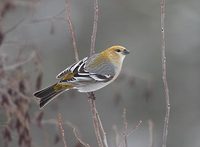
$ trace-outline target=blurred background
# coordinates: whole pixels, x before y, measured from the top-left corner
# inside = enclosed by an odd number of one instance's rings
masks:
[[[8,146],[12,147],[21,146],[28,146],[39,147],[43,146],[50,147],[56,146],[63,147],[63,143],[60,134],[56,121],[58,112],[62,114],[64,123],[65,137],[70,147],[80,147],[69,124],[75,126],[79,131],[82,139],[93,147],[97,145],[93,127],[91,114],[89,104],[87,100],[87,95],[73,91],[66,92],[50,103],[43,110],[39,110],[38,104],[32,94],[37,90],[55,82],[57,74],[75,61],[71,38],[66,21],[66,12],[65,8],[66,4],[64,0],[0,0],[0,9],[0,93],[0,129],[1,133],[0,142],[0,146]],[[160,0],[99,0],[99,17],[95,51],[99,52],[113,45],[117,44],[125,46],[131,52],[125,59],[121,75],[116,81],[105,88],[95,92],[96,98],[96,105],[108,138],[109,147],[115,147],[116,132],[123,132],[123,111],[125,107],[127,112],[128,128],[130,131],[136,127],[141,120],[142,122],[132,134],[128,136],[128,147],[160,147],[162,143],[162,136],[165,113],[165,100],[162,80],[161,69]],[[166,45],[167,67],[167,76],[170,93],[171,112],[169,126],[169,131],[167,145],[169,147],[199,147],[200,143],[200,89],[200,39],[200,17],[199,0],[166,0]],[[90,44],[93,22],[93,0],[71,0],[70,4],[72,21],[75,30],[80,59],[89,55]]]

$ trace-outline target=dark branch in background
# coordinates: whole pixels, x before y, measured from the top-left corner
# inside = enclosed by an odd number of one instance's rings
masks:
[[[3,32],[2,29],[2,20],[5,15],[9,10],[9,7],[8,7],[10,3],[11,2],[3,1],[5,2],[1,2],[0,9],[0,48],[2,44],[5,37]]]
[[[15,8],[15,3],[14,5],[13,1],[5,0],[5,1],[1,3],[0,8],[0,46],[2,45],[4,40],[6,37],[6,35],[14,30],[23,23],[26,18],[21,18],[23,19],[19,20],[19,22],[7,30],[5,31],[2,30],[2,21],[5,16],[11,9]]]
[[[1,81],[0,84],[0,106],[4,111],[6,115],[6,117],[8,121],[4,123],[2,131],[3,142],[5,147],[7,146],[13,141],[12,138],[14,134],[19,137],[18,138],[18,146],[21,147],[25,146],[27,147],[31,147],[33,142],[32,139],[31,135],[30,130],[31,119],[30,118],[31,114],[30,114],[31,96],[32,92],[30,90],[34,88],[31,79],[34,78],[34,79],[38,77],[32,77],[33,73],[32,75],[26,74],[28,73],[23,66],[24,64],[28,63],[32,63],[35,68],[37,69],[38,64],[34,64],[34,60],[39,60],[34,52],[27,58],[28,59],[22,60],[22,54],[20,53],[18,57],[14,59],[15,64],[13,65],[7,66],[7,63],[9,63],[10,59],[4,60],[2,55],[0,55],[0,76]]]
[[[23,23],[26,18],[22,18],[19,22],[16,23],[18,24],[16,24],[4,32],[4,34],[7,34],[11,32],[17,28],[17,27]]]
[[[76,39],[75,34],[71,19],[70,10],[70,1],[69,0],[65,0],[66,2],[66,6],[67,16],[66,14],[67,18],[67,22],[69,27],[69,31],[71,35],[72,39],[73,46],[75,55],[75,59],[78,63],[79,60],[78,49],[77,50]]]
[[[166,147],[168,131],[168,126],[170,114],[170,105],[169,90],[167,80],[166,61],[165,44],[165,0],[161,0],[161,5],[160,3],[161,11],[161,37],[162,35],[161,43],[162,65],[162,78],[164,86],[165,97],[166,101],[166,113],[164,123],[163,138],[162,147]]]

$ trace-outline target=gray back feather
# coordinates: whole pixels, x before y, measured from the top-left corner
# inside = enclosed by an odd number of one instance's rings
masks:
[[[94,73],[102,75],[109,75],[114,76],[116,72],[115,73],[115,68],[113,64],[112,63],[107,61],[107,60],[102,61],[102,62],[97,64],[97,66],[93,67],[89,65],[93,64],[93,61],[94,63],[99,54],[95,54],[89,58],[86,64],[85,69],[91,73]]]

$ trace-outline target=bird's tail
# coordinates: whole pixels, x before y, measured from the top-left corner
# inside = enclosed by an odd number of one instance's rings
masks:
[[[34,96],[40,99],[40,108],[44,107],[46,105],[57,96],[63,92],[72,88],[73,88],[73,86],[68,84],[65,84],[57,83],[55,84],[54,84],[48,87],[38,91],[34,93]]]

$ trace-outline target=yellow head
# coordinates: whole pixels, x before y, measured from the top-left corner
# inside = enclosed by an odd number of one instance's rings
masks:
[[[112,54],[121,55],[119,56],[124,56],[128,54],[129,54],[129,52],[126,48],[122,46],[116,45],[117,46],[113,46],[105,50],[105,51],[110,53]]]
[[[106,56],[112,61],[119,64],[120,63],[122,63],[126,55],[130,53],[129,52],[126,48],[122,46],[116,45],[117,46],[113,46],[103,51],[102,54],[104,54],[104,56]]]

